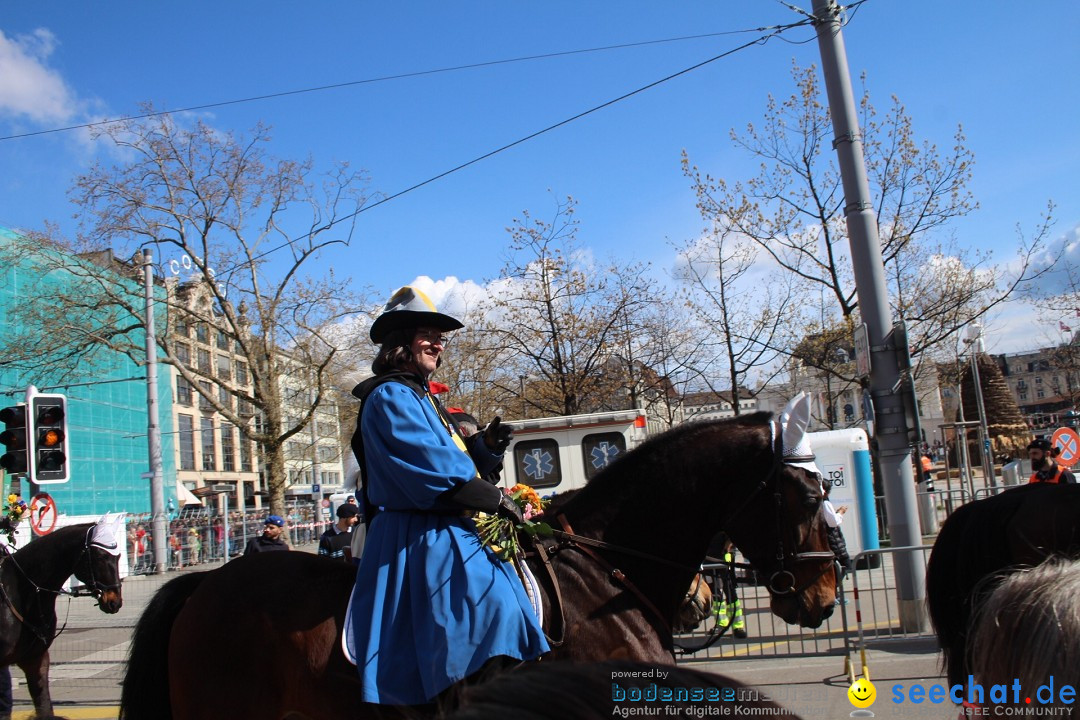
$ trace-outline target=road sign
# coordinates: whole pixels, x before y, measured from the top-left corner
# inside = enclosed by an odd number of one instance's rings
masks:
[[[856,369],[858,377],[869,377],[871,370],[871,363],[867,324],[863,323],[855,327],[853,333],[854,346],[856,358]]]
[[[35,534],[41,536],[49,534],[55,528],[58,517],[58,511],[54,500],[46,493],[38,493],[32,500],[29,509],[31,528]]]
[[[1053,447],[1057,448],[1061,451],[1054,461],[1059,465],[1066,467],[1072,467],[1080,458],[1080,436],[1077,432],[1071,428],[1063,427],[1055,431],[1051,438],[1051,443]]]
[[[330,500],[324,498],[321,502],[321,507],[324,508],[329,508],[331,504]]]

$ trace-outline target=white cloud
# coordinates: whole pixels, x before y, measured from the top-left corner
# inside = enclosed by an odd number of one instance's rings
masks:
[[[466,319],[489,294],[488,289],[471,280],[462,281],[453,275],[440,280],[435,280],[427,276],[419,276],[409,284],[428,295],[439,311],[458,318]]]
[[[18,35],[10,38],[0,31],[0,113],[16,116],[23,116],[38,122],[66,122],[77,113],[79,102],[59,73],[46,65],[57,44],[55,36],[48,29],[40,28],[28,35]]]

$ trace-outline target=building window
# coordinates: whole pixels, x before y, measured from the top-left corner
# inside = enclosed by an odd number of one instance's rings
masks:
[[[245,386],[249,384],[248,366],[246,362],[240,361],[236,361],[235,366],[235,380],[238,385]]]
[[[198,349],[197,353],[198,367],[198,371],[203,374],[209,376],[211,373],[211,358],[209,350]]]
[[[196,470],[193,432],[194,432],[192,415],[178,414],[179,432],[180,470]]]
[[[1026,401],[1028,398],[1028,394],[1025,392],[1020,392],[1019,395],[1019,399],[1022,401]]]
[[[242,433],[239,442],[241,469],[242,472],[252,472],[253,468],[251,447],[251,443]]]
[[[321,445],[318,448],[319,461],[327,463],[336,461],[337,457],[336,449],[333,446]]]
[[[199,401],[199,408],[202,410],[212,411],[214,409],[212,404],[208,398],[211,394],[212,390],[210,382],[206,381],[199,381],[199,385],[203,392],[200,396]]]
[[[1043,381],[1041,377],[1042,376],[1036,376],[1035,379],[1035,384],[1037,385],[1041,385]]]
[[[190,337],[190,324],[185,320],[178,320],[175,325],[175,334],[181,337],[188,338]]]
[[[195,326],[196,334],[196,338],[199,342],[208,344],[209,340],[208,327],[205,323],[197,323]]]
[[[1045,397],[1045,393],[1043,389],[1039,388],[1036,392],[1036,396],[1037,398],[1041,398]]]
[[[240,397],[237,403],[237,411],[239,415],[246,417],[254,415],[252,403],[248,400],[246,398]]]
[[[218,388],[219,402],[223,408],[231,410],[232,406],[232,395],[228,389],[224,385],[219,385]]]
[[[175,357],[179,364],[190,369],[192,368],[191,361],[191,354],[189,346],[185,344],[177,344],[175,347]]]
[[[212,418],[205,417],[201,419],[202,437],[202,469],[205,471],[216,471],[214,430]]]
[[[221,441],[222,471],[231,472],[235,471],[235,459],[234,430],[233,426],[228,424],[222,424],[220,429]]]
[[[178,375],[176,379],[176,385],[177,403],[178,405],[190,407],[192,404],[192,388],[186,379]]]
[[[230,346],[230,342],[228,334],[223,330],[218,330],[217,333],[216,345],[219,349],[228,350]]]
[[[305,459],[304,446],[301,442],[291,441],[286,444],[286,455],[289,460],[301,460]]]
[[[217,358],[217,378],[226,382],[231,381],[232,362],[228,356],[218,355]]]

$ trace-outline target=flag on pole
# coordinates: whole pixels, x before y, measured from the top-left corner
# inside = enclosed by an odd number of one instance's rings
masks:
[[[1065,332],[1071,332],[1071,328],[1063,323],[1062,321],[1059,321],[1059,325],[1060,331]]]

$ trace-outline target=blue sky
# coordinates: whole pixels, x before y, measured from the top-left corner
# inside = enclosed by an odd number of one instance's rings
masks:
[[[172,109],[338,83],[514,58],[757,28],[794,22],[799,16],[779,2],[513,2],[195,2],[5,3],[0,23],[0,137],[132,113],[143,100]],[[650,261],[660,273],[675,260],[668,242],[693,238],[702,225],[678,160],[683,149],[712,174],[736,180],[754,173],[750,159],[730,145],[728,130],[761,120],[768,93],[784,98],[792,92],[790,65],[819,62],[811,29],[802,27],[760,46],[736,53],[495,156],[361,215],[353,245],[322,260],[385,294],[418,276],[483,283],[497,275],[513,219],[527,209],[536,217],[549,217],[556,197],[571,195],[579,201],[580,237],[595,254]],[[983,209],[949,228],[964,244],[993,249],[1002,263],[1011,257],[1017,223],[1032,229],[1050,198],[1057,202],[1055,238],[1080,227],[1078,105],[1080,3],[1062,0],[1023,4],[978,1],[869,0],[858,8],[844,32],[852,74],[866,73],[874,101],[882,109],[893,94],[905,103],[919,137],[947,148],[960,123],[977,158],[972,190]],[[273,127],[272,153],[286,157],[311,156],[318,167],[343,159],[370,175],[372,189],[390,195],[555,123],[745,43],[760,33],[740,33],[510,63],[367,84],[199,111],[207,123],[240,132],[262,120]],[[39,230],[47,218],[73,230],[66,188],[96,158],[108,159],[78,131],[0,141],[0,225]],[[990,325],[989,350],[1014,349],[1005,321]]]

